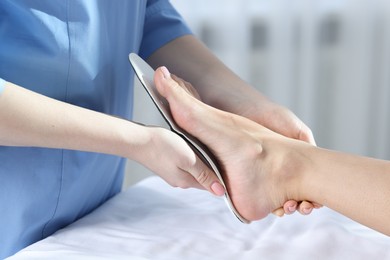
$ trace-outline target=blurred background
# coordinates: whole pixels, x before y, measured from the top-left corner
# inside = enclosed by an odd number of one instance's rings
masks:
[[[318,146],[331,149],[384,159],[390,159],[390,1],[386,0],[215,0],[199,0],[195,1],[183,0],[171,0],[196,35],[227,65],[240,76],[274,101],[287,107],[300,117],[313,131]],[[138,83],[135,88],[135,120],[144,123],[164,126],[164,122]],[[133,162],[129,162],[125,185],[127,186],[151,174],[148,170]]]

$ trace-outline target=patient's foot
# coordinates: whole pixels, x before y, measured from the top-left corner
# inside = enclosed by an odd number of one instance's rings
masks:
[[[186,83],[175,78],[177,82],[172,79],[168,74],[160,69],[156,71],[155,80],[159,92],[168,100],[174,119],[182,128],[202,141],[213,153],[217,157],[232,200],[236,208],[245,219],[252,220],[260,219],[282,206],[289,199],[297,199],[292,194],[295,189],[291,188],[295,179],[291,172],[287,172],[282,166],[286,165],[283,147],[276,145],[286,139],[254,122],[245,118],[216,109],[205,104],[192,96],[188,90],[190,86]],[[294,165],[288,165],[288,170],[293,170]],[[266,145],[272,141],[272,148]]]

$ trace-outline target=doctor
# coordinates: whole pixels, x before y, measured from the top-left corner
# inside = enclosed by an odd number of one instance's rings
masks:
[[[61,0],[30,1],[26,0],[0,1],[0,203],[0,259],[8,256],[28,245],[46,237],[87,214],[120,191],[126,159],[136,160],[158,174],[173,186],[204,188],[216,195],[222,195],[224,190],[213,173],[199,160],[186,143],[169,131],[161,128],[141,126],[120,118],[130,119],[132,112],[133,86],[133,73],[127,59],[129,52],[138,53],[156,67],[162,64],[169,66],[175,73],[192,82],[205,102],[220,109],[242,115],[286,136],[314,143],[311,131],[290,111],[270,101],[240,79],[219,61],[193,36],[171,4],[165,0],[119,0],[115,1]],[[292,213],[297,207],[296,202],[289,208]],[[303,203],[308,210],[313,206],[309,203]]]

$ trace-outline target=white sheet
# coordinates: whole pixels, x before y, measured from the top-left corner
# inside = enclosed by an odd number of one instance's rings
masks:
[[[270,216],[263,220],[248,225],[238,222],[228,209],[224,201],[203,191],[174,189],[157,177],[150,177],[118,195],[89,215],[49,237],[26,248],[9,259],[163,259],[333,259],[390,259],[390,238],[356,223],[326,208],[314,212],[309,216],[294,215],[281,218]]]

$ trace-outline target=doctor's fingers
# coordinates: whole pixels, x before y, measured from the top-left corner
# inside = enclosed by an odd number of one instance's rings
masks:
[[[196,98],[196,99],[201,100],[200,96],[196,89],[192,86],[192,84],[173,74],[171,74],[172,79],[174,80],[184,89],[191,95]]]
[[[188,165],[190,166],[181,169],[189,174],[205,189],[217,196],[221,196],[225,194],[225,189],[214,172],[210,168],[205,165],[205,163],[197,157],[194,165]]]
[[[322,205],[318,204],[318,203],[306,201],[302,201],[299,205],[297,209],[299,213],[301,213],[303,215],[309,215],[312,211],[314,209],[318,209],[322,207]]]

